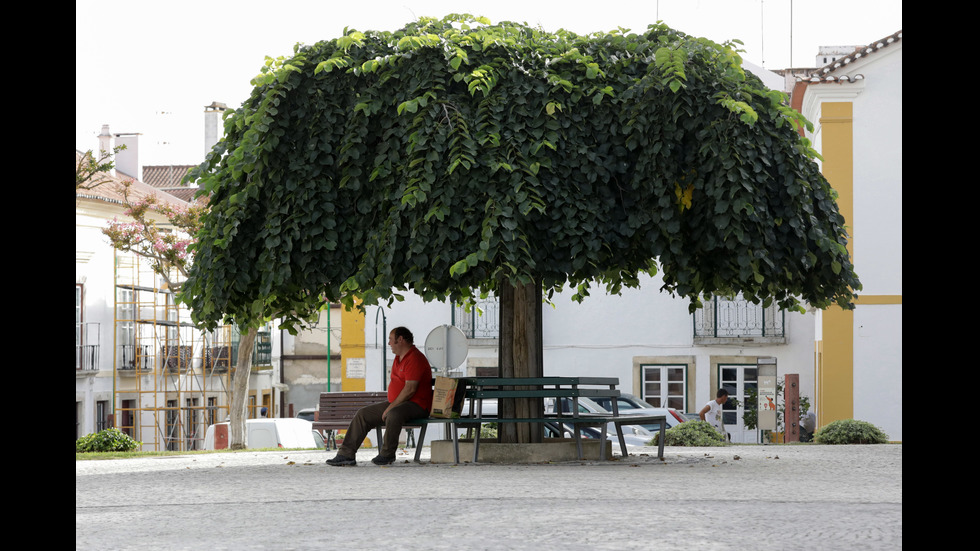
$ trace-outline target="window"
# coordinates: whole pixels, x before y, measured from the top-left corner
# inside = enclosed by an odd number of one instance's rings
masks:
[[[118,368],[124,370],[131,370],[140,369],[146,354],[139,353],[136,344],[135,315],[135,295],[132,289],[118,288],[117,293],[117,337],[120,344],[121,360]]]
[[[191,398],[186,400],[187,407],[186,412],[185,433],[186,431],[186,450],[194,450],[198,448],[197,443],[198,439],[199,421],[199,407],[200,403],[198,398]]]
[[[85,323],[84,318],[84,290],[82,284],[76,284],[76,371],[83,370],[95,370],[99,369],[98,358],[100,337],[99,328],[99,323]]]
[[[642,399],[655,407],[668,407],[683,411],[687,411],[687,364],[655,364],[642,366],[642,384],[643,394]]]
[[[119,413],[120,419],[119,426],[118,428],[131,437],[138,440],[135,428],[135,417],[136,401],[132,399],[123,399],[121,402],[121,408]]]
[[[207,418],[206,422],[208,426],[215,424],[217,421],[217,397],[207,397]]]
[[[165,438],[166,446],[166,450],[170,451],[174,451],[178,450],[178,433],[178,404],[176,400],[166,400],[166,434]]]
[[[96,432],[102,431],[109,427],[108,418],[108,401],[96,401]]]
[[[81,328],[82,320],[82,286],[76,283],[76,349],[80,349],[82,345],[82,332]],[[80,369],[79,361],[80,360],[76,359],[76,369]]]

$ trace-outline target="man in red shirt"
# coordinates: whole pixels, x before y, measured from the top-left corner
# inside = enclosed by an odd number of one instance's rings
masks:
[[[385,427],[384,439],[379,455],[371,461],[379,465],[387,465],[394,461],[402,426],[410,420],[429,416],[433,393],[431,367],[424,354],[415,346],[412,333],[406,327],[397,327],[389,333],[389,346],[396,357],[393,363],[387,401],[361,408],[351,422],[336,456],[325,463],[334,466],[356,465],[356,452],[369,432],[379,426]]]

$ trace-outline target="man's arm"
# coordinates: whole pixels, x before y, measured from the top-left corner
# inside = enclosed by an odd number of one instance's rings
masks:
[[[700,410],[699,414],[700,420],[705,421],[705,416],[710,410],[710,403],[709,405],[705,405],[705,407]]]
[[[419,384],[419,380],[406,380],[405,385],[393,402],[391,402],[382,415],[382,420],[385,420],[388,412],[394,407],[411,399],[414,395],[418,388]]]

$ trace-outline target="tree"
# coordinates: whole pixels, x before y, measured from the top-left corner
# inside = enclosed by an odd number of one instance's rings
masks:
[[[112,153],[101,149],[98,159],[94,157],[92,150],[88,150],[77,159],[76,166],[76,193],[80,190],[89,190],[113,180],[107,176],[107,172],[114,167],[113,155],[122,150],[126,149],[126,145],[121,145],[113,148]]]
[[[465,300],[493,290],[501,297],[509,339],[501,365],[513,362],[515,376],[529,376],[540,363],[539,297],[573,285],[580,301],[595,281],[613,293],[639,284],[639,274],[662,272],[663,290],[691,299],[692,312],[704,297],[741,294],[751,301],[797,309],[805,302],[821,309],[836,304],[849,309],[860,285],[845,248],[847,236],[830,187],[813,161],[815,153],[797,129],[809,122],[743,68],[734,44],[691,37],[657,23],[638,35],[624,29],[581,36],[565,31],[549,33],[523,25],[454,14],[442,20],[423,18],[394,33],[345,30],[344,37],[295,48],[291,58],[267,59],[249,99],[225,119],[225,136],[193,174],[212,198],[183,296],[199,322],[209,327],[226,317],[249,327],[274,314],[288,327],[312,317],[325,300],[369,304],[399,299],[398,290],[412,290],[427,300]]]
[[[133,180],[128,180],[119,185],[127,215],[132,218],[132,222],[113,220],[102,230],[114,248],[134,254],[148,261],[153,271],[164,278],[169,289],[177,293],[186,280],[188,270],[194,264],[190,250],[196,235],[201,229],[202,217],[208,208],[197,202],[184,207],[160,200],[156,193],[135,197],[132,190]],[[246,447],[245,418],[251,357],[258,328],[252,328],[240,339],[238,362],[233,383],[230,416],[231,438],[228,446],[234,450]],[[157,221],[161,219],[166,220],[164,225]]]

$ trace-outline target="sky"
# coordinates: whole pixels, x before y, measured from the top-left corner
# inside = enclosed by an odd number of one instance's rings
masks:
[[[76,0],[76,150],[98,149],[97,136],[105,123],[113,133],[140,133],[139,152],[141,165],[198,164],[204,160],[204,107],[216,101],[237,109],[253,90],[250,81],[258,73],[266,57],[290,56],[297,42],[309,44],[342,36],[344,29],[393,31],[422,16],[441,17],[452,12],[485,16],[493,22],[516,21],[552,31],[562,28],[581,34],[627,28],[639,33],[658,20],[677,30],[719,42],[741,39],[744,60],[771,70],[814,66],[819,45],[865,45],[902,29],[902,0],[607,0],[603,2],[578,0],[372,0],[363,2],[328,0],[170,0],[166,3],[125,0]]]

